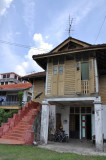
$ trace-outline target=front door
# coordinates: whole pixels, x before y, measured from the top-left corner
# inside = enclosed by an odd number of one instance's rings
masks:
[[[81,115],[81,139],[86,139],[87,138],[86,135],[86,115]]]

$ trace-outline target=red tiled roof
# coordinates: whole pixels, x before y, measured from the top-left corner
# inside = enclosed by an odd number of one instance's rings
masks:
[[[21,78],[24,78],[22,79],[26,78],[30,78],[34,77],[32,78],[37,77],[45,77],[46,76],[46,72],[45,71],[43,72],[39,72],[27,75]]]
[[[31,83],[19,83],[17,84],[12,84],[4,85],[0,85],[0,90],[11,90],[14,89],[12,90],[17,89],[27,89],[33,86],[32,85]]]

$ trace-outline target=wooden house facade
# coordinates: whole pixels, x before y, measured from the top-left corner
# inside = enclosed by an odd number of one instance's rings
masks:
[[[96,145],[96,150],[103,150],[103,138],[106,137],[106,130],[104,122],[105,122],[106,104],[106,63],[105,65],[106,57],[106,44],[98,45],[92,45],[70,37],[64,41],[50,52],[45,54],[38,55],[34,55],[33,58],[46,72],[45,89],[45,95],[43,100],[42,98],[42,109],[41,132],[41,140],[43,143],[47,143],[48,137],[48,129],[50,126],[51,130],[57,130],[61,125],[67,134],[68,134],[69,138],[88,139],[92,140],[95,139]]]

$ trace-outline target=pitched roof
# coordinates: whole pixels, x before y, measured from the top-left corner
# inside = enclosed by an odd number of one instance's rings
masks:
[[[45,71],[43,72],[39,72],[27,75],[22,77],[22,79],[27,80],[25,79],[32,78],[32,79],[35,78],[46,77],[46,72]]]
[[[0,90],[18,90],[21,89],[19,90],[23,89],[27,89],[33,86],[32,85],[31,83],[18,83],[16,84],[12,84],[4,85],[0,85]]]
[[[71,37],[69,37],[61,43],[52,50],[49,52],[54,52],[58,50],[56,49],[59,49],[64,45],[70,42],[73,42],[80,45],[80,46],[85,47],[91,46],[91,44],[85,42]]]
[[[67,51],[63,51],[51,52],[45,53],[43,54],[33,55],[33,59],[35,59],[35,60],[39,58],[47,57],[52,56],[61,55],[63,52],[63,54],[67,53],[65,54],[72,53],[73,53],[85,51],[96,49],[99,49],[106,48],[106,43],[103,44],[91,45],[92,46],[80,48],[68,50]]]

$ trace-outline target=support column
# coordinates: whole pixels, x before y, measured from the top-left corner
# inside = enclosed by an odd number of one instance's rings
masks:
[[[102,113],[102,106],[100,101],[96,101],[94,102],[95,116],[95,137],[96,151],[103,151],[104,150],[103,141],[103,128]]]
[[[49,114],[50,112],[49,121],[49,126],[50,132],[54,132],[56,129],[56,106],[54,105],[50,105],[50,109]]]
[[[48,138],[48,131],[49,117],[49,105],[47,101],[42,101],[42,108],[41,121],[41,127],[40,138],[40,142],[43,144],[47,144]]]

